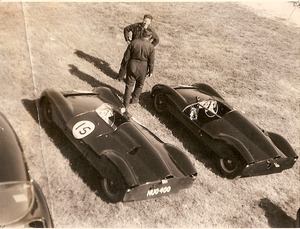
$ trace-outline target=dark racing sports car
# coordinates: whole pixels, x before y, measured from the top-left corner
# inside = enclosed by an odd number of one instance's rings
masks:
[[[175,117],[189,129],[196,136],[212,149],[218,157],[218,162],[221,172],[228,178],[234,178],[238,176],[247,176],[260,175],[280,172],[293,166],[298,157],[288,142],[281,136],[275,133],[265,131],[247,119],[238,111],[232,108],[213,88],[206,84],[197,83],[191,86],[177,86],[173,87],[160,84],[155,85],[152,89],[151,96],[152,96],[155,110],[159,113],[167,111]]]
[[[23,151],[18,138],[4,114],[0,112],[0,227],[15,227],[19,228],[24,227],[28,228],[31,227],[36,228],[53,227],[52,221],[45,198],[40,188],[36,182],[31,179],[28,170],[27,165],[24,158]]]
[[[182,189],[190,187],[196,177],[197,173],[191,162],[185,154],[177,148],[172,145],[164,143],[145,127],[128,114],[121,101],[108,87],[97,87],[93,91],[85,92],[76,91],[60,92],[52,89],[46,90],[42,93],[40,100],[40,105],[44,119],[48,123],[54,122],[94,167],[100,173],[103,178],[101,181],[102,189],[108,200],[112,202],[138,200],[151,198],[175,193]]]

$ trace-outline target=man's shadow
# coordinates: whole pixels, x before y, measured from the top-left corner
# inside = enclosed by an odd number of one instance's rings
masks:
[[[268,220],[269,226],[273,228],[293,228],[295,225],[295,220],[286,214],[280,207],[273,203],[267,198],[264,198],[260,200],[259,207],[260,207],[265,211],[265,215]]]
[[[69,64],[69,72],[73,75],[86,82],[92,86],[93,88],[101,86],[107,87],[111,89],[111,91],[118,95],[118,96],[123,97],[123,93],[122,93],[118,90],[110,85],[104,83],[99,81],[100,80],[95,79],[94,77],[87,74],[81,71],[75,66],[71,64]]]
[[[153,101],[151,97],[151,92],[143,92],[140,97],[140,105],[147,110],[154,116],[158,118],[160,122],[164,124],[172,133],[172,135],[178,139],[188,151],[190,153],[199,161],[202,163],[210,170],[214,173],[220,176],[221,175],[216,165],[215,161],[216,157],[215,153],[202,143],[196,136],[174,117],[168,112],[162,114],[158,114],[155,110],[153,105]]]
[[[112,69],[111,68],[109,63],[103,60],[92,56],[79,50],[77,50],[73,53],[76,55],[80,58],[81,58],[91,63],[97,68],[103,72],[105,74],[113,79],[117,79],[118,73],[116,72]]]
[[[39,100],[33,100],[23,99],[22,103],[28,112],[36,122],[37,124],[41,126],[57,148],[58,148],[63,156],[69,160],[69,164],[71,168],[83,181],[94,193],[104,201],[109,202],[105,197],[100,185],[100,179],[102,179],[101,175],[98,172],[83,156],[56,125],[54,124],[49,125],[42,121],[41,114],[41,109],[39,105]]]

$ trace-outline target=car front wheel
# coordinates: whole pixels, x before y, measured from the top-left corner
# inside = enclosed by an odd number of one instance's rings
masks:
[[[156,112],[161,113],[165,112],[167,109],[167,103],[165,94],[162,92],[160,91],[154,94],[154,98],[153,102],[154,108],[156,111]]]
[[[122,178],[120,177],[122,176],[117,176],[113,178],[103,178],[101,181],[101,183],[102,189],[105,195],[110,202],[115,203],[123,200],[123,198],[125,194],[125,186]]]
[[[53,122],[52,117],[52,111],[50,102],[48,98],[44,97],[41,102],[42,116],[43,119],[46,123],[51,124]]]
[[[219,165],[221,172],[225,177],[229,179],[233,179],[242,175],[243,165],[242,161],[235,155],[230,155],[232,156],[224,157],[219,157],[218,160]]]

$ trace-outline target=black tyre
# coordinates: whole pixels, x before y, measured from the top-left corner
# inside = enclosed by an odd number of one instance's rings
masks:
[[[51,104],[48,98],[44,97],[45,98],[42,98],[41,102],[40,106],[41,104],[42,120],[45,122],[49,124],[52,124],[53,122],[52,117],[52,113]]]
[[[102,189],[106,197],[110,202],[115,203],[123,200],[123,198],[125,194],[126,189],[125,188],[124,182],[121,176],[119,175],[117,175],[112,178],[103,178],[101,181],[101,183]]]
[[[165,94],[161,91],[157,91],[159,92],[155,92],[153,100],[154,109],[155,109],[157,113],[162,113],[166,111],[167,109],[167,102]]]
[[[218,162],[221,173],[227,178],[229,179],[233,179],[241,176],[244,168],[244,164],[240,158],[234,154],[230,155],[232,156],[226,157],[218,157]]]

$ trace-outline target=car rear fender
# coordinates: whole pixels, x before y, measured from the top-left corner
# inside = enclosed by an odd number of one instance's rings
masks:
[[[173,103],[177,105],[178,109],[179,108],[182,112],[187,105],[187,102],[184,97],[179,94],[175,89],[167,85],[157,84],[152,89],[151,96],[154,96],[156,92],[162,90]]]
[[[63,95],[57,91],[53,89],[48,89],[42,93],[42,98],[44,97],[48,97],[54,104],[59,111],[60,115],[61,115],[65,122],[67,122],[74,116],[73,112],[73,108],[71,104],[67,101]]]
[[[267,132],[268,135],[277,148],[284,154],[288,157],[297,157],[297,155],[287,140],[282,136],[278,134],[271,132]]]
[[[209,85],[208,84],[200,83],[196,83],[191,86],[194,86],[196,88],[197,88],[198,91],[203,92],[206,94],[212,95],[221,99],[224,100],[220,94],[214,89]]]
[[[138,182],[135,176],[133,171],[130,168],[126,161],[120,156],[113,151],[109,150],[105,152],[102,155],[106,156],[117,168],[122,175],[126,184],[129,186],[127,187],[132,187],[138,185]]]
[[[218,134],[219,139],[224,141],[228,144],[232,146],[233,148],[237,150],[237,151],[244,159],[247,163],[251,163],[255,162],[255,160],[253,156],[252,156],[248,150],[243,144],[242,142],[235,138],[229,135],[224,134],[220,134],[219,136]],[[228,156],[228,153],[231,153],[227,151],[222,151],[220,152],[216,152],[221,156]]]
[[[170,144],[164,143],[164,147],[168,152],[171,159],[182,173],[187,176],[196,176],[197,174],[197,172],[194,166],[190,160],[184,153],[174,146]]]
[[[111,89],[110,89],[106,87],[98,87],[94,89],[93,88],[93,92],[98,94],[101,98],[101,99],[105,100],[105,102],[113,104],[117,107],[121,107],[123,106],[121,101],[117,96],[117,95],[112,92]]]

